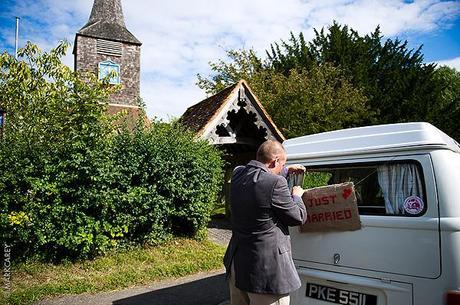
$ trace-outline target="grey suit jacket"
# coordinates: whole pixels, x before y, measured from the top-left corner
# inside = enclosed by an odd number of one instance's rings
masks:
[[[286,294],[299,288],[301,284],[292,259],[288,226],[296,226],[306,222],[306,209],[299,196],[293,199],[290,194],[285,178],[272,174],[264,164],[253,160],[246,166],[237,167],[234,171],[231,183],[231,198],[232,236],[224,258],[224,262],[228,276],[232,261],[234,262],[236,287],[244,291],[265,294]]]

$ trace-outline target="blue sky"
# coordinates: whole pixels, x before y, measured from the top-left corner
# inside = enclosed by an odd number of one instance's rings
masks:
[[[313,29],[328,26],[334,20],[350,26],[361,34],[367,34],[380,25],[384,38],[407,40],[412,49],[422,44],[426,62],[435,62],[460,69],[460,1],[342,0],[318,0],[314,1],[300,0],[170,0],[166,1],[122,0],[125,19],[128,29],[143,43],[141,51],[141,95],[146,103],[148,116],[166,119],[179,116],[190,106],[205,98],[205,94],[196,85],[196,74],[209,75],[209,62],[225,57],[225,49],[253,48],[262,56],[271,43],[289,37],[290,31],[304,33],[307,40],[313,38]],[[94,0],[0,0],[0,51],[14,52],[15,15],[20,17],[20,47],[29,39],[47,51],[63,39],[73,43],[75,34],[88,20]],[[73,68],[73,58],[70,51],[63,61]]]

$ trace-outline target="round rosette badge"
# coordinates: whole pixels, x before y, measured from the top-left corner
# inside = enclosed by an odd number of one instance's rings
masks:
[[[421,213],[424,209],[424,203],[422,199],[420,197],[416,196],[410,196],[405,199],[404,204],[403,206],[405,211],[409,214],[413,215],[417,215]]]

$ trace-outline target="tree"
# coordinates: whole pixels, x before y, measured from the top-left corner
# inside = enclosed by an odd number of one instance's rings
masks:
[[[453,68],[445,66],[438,67],[435,72],[434,79],[439,85],[440,89],[436,103],[433,103],[429,111],[428,121],[432,122],[439,128],[458,141],[460,141],[460,124],[459,120],[460,116],[460,72]]]
[[[90,75],[81,76],[62,64],[60,60],[69,44],[63,43],[48,53],[44,53],[30,43],[19,52],[20,61],[6,53],[0,54],[0,108],[8,113],[0,144],[0,243],[11,245],[15,260],[19,260],[34,256],[44,260],[82,259],[105,253],[110,250],[133,245],[155,245],[175,235],[203,237],[212,207],[216,200],[222,178],[222,160],[216,148],[205,141],[198,141],[189,133],[172,124],[153,122],[151,127],[145,127],[143,117],[133,129],[120,125],[121,117],[107,115],[107,98],[114,88]]]
[[[276,122],[281,124],[282,131],[287,138],[356,126],[361,122],[369,117],[370,112],[366,104],[367,100],[360,90],[355,89],[343,74],[341,70],[331,65],[326,64],[309,70],[304,69],[300,71],[292,70],[288,76],[274,72],[267,73],[271,82],[270,91],[266,91],[257,83],[259,96],[265,103],[268,111]]]
[[[120,234],[119,230],[106,224],[98,217],[106,204],[102,177],[110,177],[110,162],[107,158],[109,136],[114,130],[106,114],[106,103],[110,89],[90,76],[86,81],[61,62],[60,58],[65,54],[68,44],[63,42],[47,53],[42,53],[36,45],[28,44],[18,52],[19,60],[4,52],[0,57],[0,108],[8,113],[0,145],[0,195],[1,213],[0,222],[3,241],[7,241],[19,253],[42,253],[51,257],[84,257],[90,253],[99,253],[110,247],[111,239],[107,236]],[[25,216],[14,221],[17,214]]]
[[[354,87],[340,69],[329,64],[314,66],[310,69],[302,68],[289,70],[288,73],[282,73],[271,68],[259,58],[253,50],[234,50],[226,52],[232,62],[228,63],[221,60],[216,63],[211,63],[211,68],[216,74],[208,78],[198,75],[198,86],[203,89],[209,94],[213,94],[233,83],[241,79],[246,79],[285,136],[291,137],[343,128],[356,126],[372,117],[373,113],[368,108],[365,97],[362,92]]]
[[[269,71],[253,49],[247,50],[242,49],[240,50],[227,50],[226,53],[230,60],[229,64],[223,60],[219,60],[215,63],[210,62],[210,66],[214,74],[208,77],[204,77],[198,73],[197,78],[198,78],[197,85],[202,89],[204,89],[207,94],[215,94],[221,90],[237,82],[242,79],[244,79],[251,82],[251,85],[259,80],[263,80],[265,76],[261,76],[262,73]]]
[[[271,51],[267,52],[269,64],[276,70],[285,73],[290,69],[306,68],[311,69],[312,66],[330,63],[342,69],[355,87],[362,88],[364,93],[368,98],[371,109],[377,113],[376,121],[367,123],[388,123],[423,120],[427,117],[430,105],[436,99],[437,83],[433,81],[435,64],[423,64],[423,55],[421,51],[421,46],[415,50],[408,49],[406,41],[388,39],[383,42],[379,26],[370,34],[362,36],[346,25],[342,26],[335,22],[326,30],[315,31],[315,37],[311,42],[306,43],[301,33],[297,39],[292,33],[288,42],[282,41],[282,48],[276,43],[271,45]]]
[[[307,77],[319,70],[331,71],[330,66],[338,70],[346,83],[342,80],[327,85],[335,88],[344,84],[367,98],[362,112],[354,108],[358,115],[354,116],[355,121],[338,122],[335,126],[325,124],[323,129],[364,125],[416,121],[430,121],[430,113],[437,103],[442,86],[435,78],[435,64],[423,64],[423,55],[420,47],[414,51],[407,48],[407,41],[403,42],[398,39],[383,41],[379,26],[370,34],[362,36],[347,26],[342,26],[335,22],[329,27],[315,32],[315,37],[308,43],[301,32],[297,37],[291,33],[290,40],[272,43],[265,60],[260,58],[252,50],[228,51],[231,62],[220,61],[210,65],[214,73],[210,78],[198,77],[198,85],[209,93],[245,76],[252,87],[259,87],[255,90],[258,95],[270,95],[274,87],[270,77],[274,75],[282,75],[289,79],[292,73],[298,73],[294,78],[298,81],[298,74]],[[305,95],[299,91],[297,95],[290,95],[291,100],[303,100],[305,105]],[[287,105],[276,109],[290,114],[294,111]],[[283,129],[287,122],[274,120]],[[298,125],[313,123],[308,120],[298,121]],[[327,102],[316,99],[321,104],[327,109]],[[262,99],[262,103],[271,104],[275,102]],[[337,93],[352,92],[349,90],[336,90]],[[339,95],[335,95],[334,100],[340,101]],[[279,114],[269,112],[274,118]],[[328,82],[335,82],[333,78],[328,78]],[[325,93],[329,89],[324,87]],[[347,100],[345,95],[342,100]]]

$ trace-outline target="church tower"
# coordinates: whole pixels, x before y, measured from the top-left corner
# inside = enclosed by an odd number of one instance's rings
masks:
[[[117,76],[110,78],[110,84],[120,84],[122,89],[110,96],[110,107],[123,109],[137,107],[140,94],[140,51],[141,43],[126,27],[122,11],[121,0],[94,0],[94,2],[89,20],[76,34],[74,48],[73,52],[74,56],[74,65],[75,71],[88,72],[93,72],[101,79],[108,75],[111,71],[115,71]],[[118,112],[115,108],[112,112]]]

